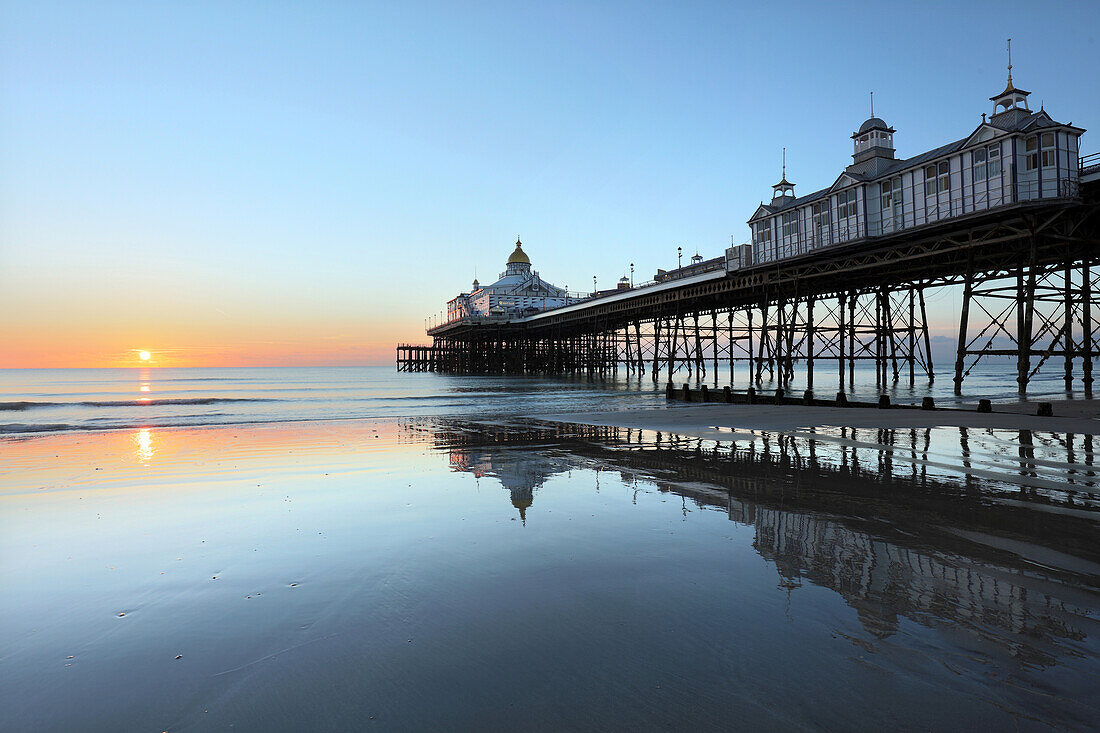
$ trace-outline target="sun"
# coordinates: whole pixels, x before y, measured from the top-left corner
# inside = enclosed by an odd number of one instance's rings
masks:
[[[138,355],[140,359],[144,361],[148,361],[151,357],[150,352],[142,350]]]

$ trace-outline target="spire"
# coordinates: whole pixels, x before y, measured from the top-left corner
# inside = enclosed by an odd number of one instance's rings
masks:
[[[1030,93],[1024,90],[1016,88],[1013,83],[1012,70],[1013,66],[1011,58],[1011,37],[1006,42],[1006,48],[1008,60],[1007,67],[1007,80],[1005,89],[999,94],[989,99],[994,102],[994,117],[1004,112],[1014,109],[1028,110],[1026,98]]]
[[[874,118],[873,96],[873,91],[869,91],[870,97],[870,117]]]

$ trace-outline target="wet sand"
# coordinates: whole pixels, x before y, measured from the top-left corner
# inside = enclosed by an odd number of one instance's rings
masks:
[[[817,436],[759,433],[736,444],[722,431],[723,444],[614,428],[517,430],[461,421],[416,419],[71,433],[0,440],[0,728],[33,730],[594,729],[791,729],[1088,728],[1100,713],[1094,701],[1100,673],[1096,482],[1091,438],[1037,433],[1025,456],[1016,451],[1016,430],[960,436],[959,429],[899,430],[886,450],[881,432],[846,430],[848,446],[823,429]],[[699,417],[731,412],[729,407],[692,405],[657,411],[682,424],[747,424]],[[743,412],[776,419],[787,409],[759,406]],[[1063,466],[1079,463],[1069,482]]]
[[[961,427],[1036,431],[1081,434],[1100,434],[1100,405],[1091,401],[1062,400],[1053,403],[1054,417],[1036,417],[1036,403],[994,404],[994,412],[985,414],[966,410],[942,410],[928,411],[905,409],[812,407],[792,405],[730,405],[718,403],[690,404],[671,402],[663,408],[601,412],[559,413],[542,417],[547,421],[663,431],[717,440],[729,439],[731,430],[802,431],[820,427],[901,428]]]

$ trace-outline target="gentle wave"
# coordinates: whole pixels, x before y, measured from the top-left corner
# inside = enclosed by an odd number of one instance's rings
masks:
[[[67,402],[63,401],[46,401],[34,402],[30,401],[0,402],[0,411],[20,411],[39,408],[72,406],[105,407],[127,406],[138,407],[173,405],[204,405],[226,403],[259,402],[278,402],[283,400],[272,398],[212,398],[157,398],[126,400],[82,401]]]
[[[5,423],[0,425],[0,434],[8,434],[67,431],[83,429],[80,426],[68,424],[39,424],[17,423]]]

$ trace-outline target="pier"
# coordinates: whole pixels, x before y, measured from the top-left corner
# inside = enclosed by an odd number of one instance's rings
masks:
[[[575,298],[559,289],[557,307],[506,310],[498,297],[495,308],[479,312],[470,306],[483,290],[461,295],[450,304],[447,321],[427,328],[432,344],[397,346],[397,369],[462,374],[603,375],[620,371],[671,384],[678,375],[699,383],[758,384],[766,377],[786,389],[800,364],[807,388],[851,385],[858,364],[873,364],[878,385],[935,379],[925,293],[949,285],[962,291],[952,377],[957,394],[975,367],[990,357],[1013,357],[1021,395],[1041,368],[1060,370],[1067,391],[1077,384],[1091,397],[1100,313],[1100,155],[1078,156],[1080,129],[1027,109],[1027,93],[1014,87],[1011,78],[1004,92],[992,98],[996,111],[966,138],[906,160],[894,159],[893,129],[874,116],[854,134],[854,161],[830,187],[798,199],[785,174],[750,220],[752,244],[732,245],[723,256],[660,272],[653,282],[637,286],[624,281],[615,289]],[[506,275],[517,275],[529,262],[518,241]]]

